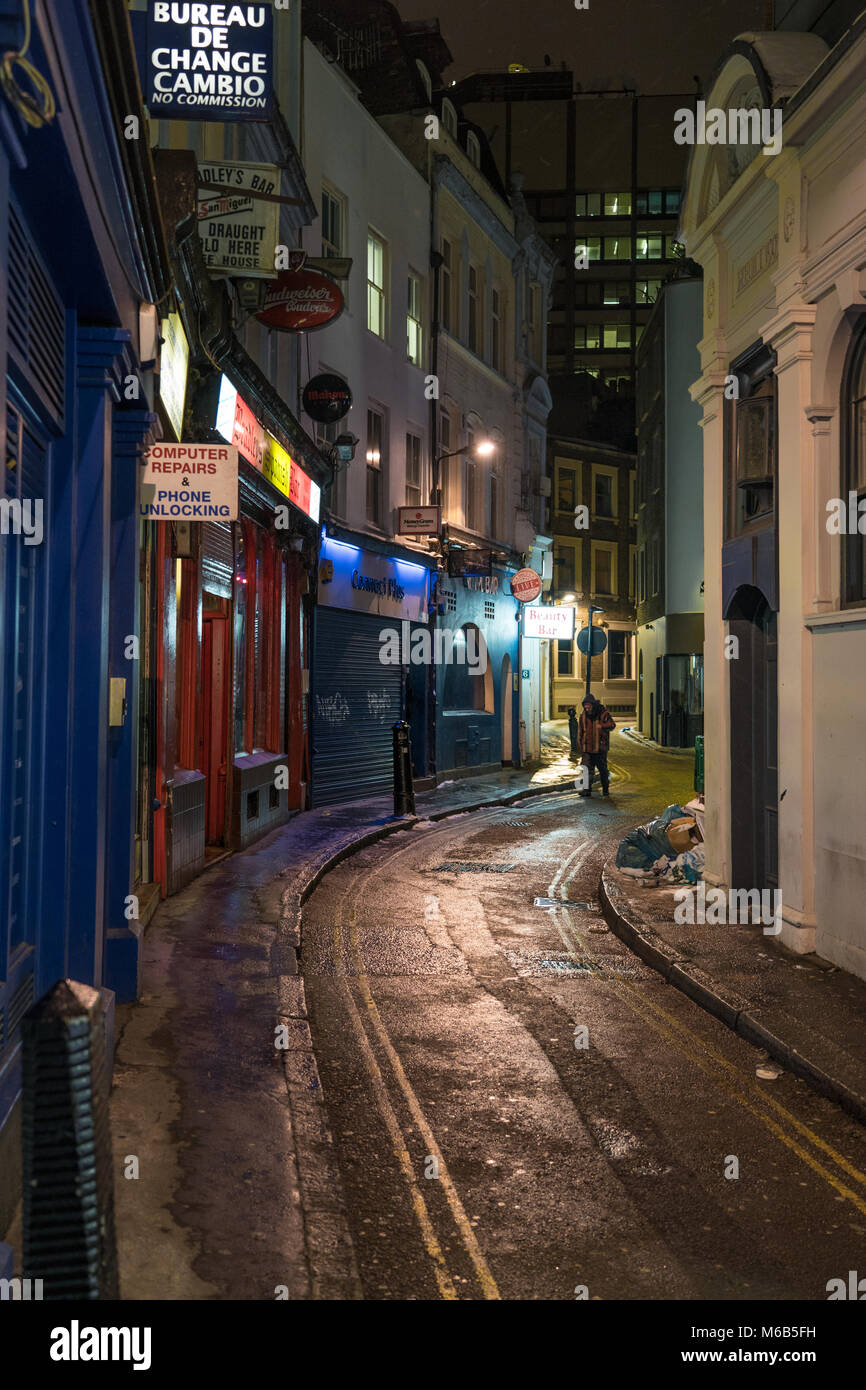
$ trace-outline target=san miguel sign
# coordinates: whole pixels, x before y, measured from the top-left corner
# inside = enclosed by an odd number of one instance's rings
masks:
[[[146,0],[145,53],[140,55],[145,101],[153,118],[213,121],[266,120],[270,116],[274,71],[273,3],[177,3],[167,0]]]

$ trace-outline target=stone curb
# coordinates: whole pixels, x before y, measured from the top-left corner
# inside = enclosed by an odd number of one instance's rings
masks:
[[[458,814],[511,804],[529,798],[574,790],[574,778],[569,779],[538,788],[526,787],[501,797],[441,808],[433,812],[392,820],[360,833],[349,833],[308,858],[300,869],[292,870],[292,881],[281,893],[276,939],[270,958],[277,967],[278,1006],[277,1023],[286,1025],[289,1041],[283,1060],[296,1152],[312,1299],[317,1300],[360,1300],[363,1296],[356,1262],[336,1153],[326,1114],[323,1092],[309,1028],[303,980],[296,961],[301,944],[302,907],[325,876],[346,858],[398,832],[424,821],[439,821]]]
[[[749,1009],[747,1000],[719,985],[697,967],[678,955],[633,909],[621,887],[609,873],[609,860],[603,868],[599,888],[602,912],[612,931],[640,958],[663,976],[665,980],[754,1046],[765,1049],[775,1061],[805,1081],[816,1092],[832,1100],[860,1123],[866,1124],[866,1099],[820,1065],[768,1030]]]
[[[633,732],[630,728],[620,728],[619,733],[633,742],[656,753],[694,759],[694,749],[685,749],[662,746]]]

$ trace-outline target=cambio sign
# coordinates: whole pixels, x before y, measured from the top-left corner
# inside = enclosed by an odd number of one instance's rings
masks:
[[[146,101],[153,117],[205,120],[267,119],[273,88],[273,9],[271,3],[210,4],[206,3],[170,3],[166,0],[150,0],[147,19]]]

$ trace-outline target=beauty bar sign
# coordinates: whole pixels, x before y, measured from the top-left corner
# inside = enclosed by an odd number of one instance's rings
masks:
[[[273,3],[176,3],[172,0],[148,0],[144,83],[146,103],[153,118],[212,121],[267,120],[270,114],[273,85]]]

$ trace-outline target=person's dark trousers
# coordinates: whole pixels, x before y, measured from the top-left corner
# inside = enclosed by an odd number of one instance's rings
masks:
[[[587,789],[580,794],[586,797],[591,796],[591,788],[595,772],[598,772],[603,794],[607,796],[609,789],[609,772],[607,762],[607,751],[594,754],[584,754],[582,761],[588,772],[589,779]]]

